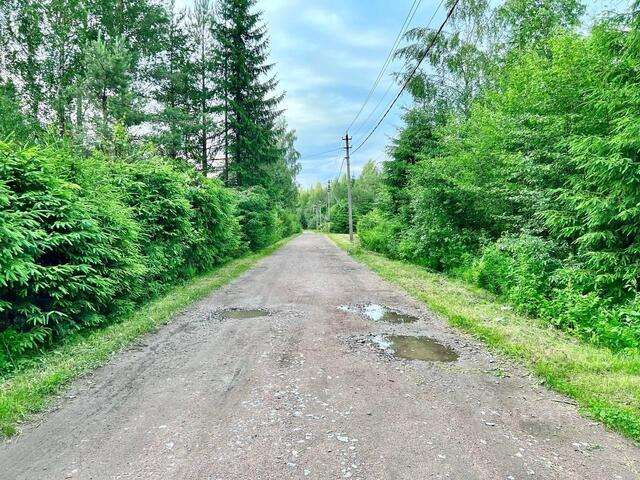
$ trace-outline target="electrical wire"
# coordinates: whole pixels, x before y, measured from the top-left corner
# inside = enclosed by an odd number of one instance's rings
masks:
[[[301,155],[302,160],[303,159],[308,159],[322,156],[330,154],[343,149],[341,148],[343,147],[339,147],[327,151],[319,152],[307,155]]]
[[[427,56],[449,20],[453,14],[460,0],[455,0],[448,12],[446,17],[434,36],[432,40],[403,84],[400,90],[383,115],[376,124],[375,126],[361,143],[353,151],[354,154],[362,148],[379,127],[401,96]]]
[[[351,129],[362,113],[373,94],[383,77],[393,58],[397,48],[403,36],[414,17],[422,1],[423,0],[414,0],[412,6],[407,14],[399,32],[394,42],[376,79],[359,111],[358,112],[347,129],[347,131]]]
[[[364,126],[368,124],[369,120],[377,113],[380,107],[386,99],[393,86],[394,86],[396,81],[392,80],[384,93],[374,108],[367,117],[360,125],[352,135],[357,136]],[[429,21],[426,28],[429,28],[435,16],[442,6],[445,0],[441,0]]]

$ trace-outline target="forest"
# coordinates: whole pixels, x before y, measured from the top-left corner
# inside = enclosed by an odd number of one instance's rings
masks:
[[[354,194],[354,220],[362,247],[464,280],[497,294],[519,311],[594,344],[633,354],[640,346],[640,3],[625,11],[606,11],[594,17],[579,0],[507,0],[498,4],[483,0],[460,2],[447,31],[439,37],[431,28],[414,28],[405,35],[408,45],[396,53],[407,68],[397,76],[401,82],[432,41],[435,47],[427,53],[426,64],[408,84],[412,104],[403,111],[403,122],[388,146],[388,159],[379,167],[370,162],[352,182]],[[300,219],[305,226],[326,228],[327,189],[320,184],[301,193]],[[330,227],[333,232],[346,232],[346,177],[332,181]]]
[[[175,285],[250,251],[257,251],[300,230],[296,210],[298,193],[295,178],[299,168],[295,132],[286,125],[280,105],[283,95],[268,57],[269,35],[254,0],[197,0],[191,8],[178,10],[174,3],[151,0],[4,0],[0,6],[0,369],[10,367],[17,356],[52,344],[73,333],[112,322]]]

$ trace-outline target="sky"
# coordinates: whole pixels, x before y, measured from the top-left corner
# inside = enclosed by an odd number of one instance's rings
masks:
[[[391,48],[411,6],[413,0],[366,0],[328,0],[311,2],[300,0],[263,0],[258,2],[268,26],[271,39],[271,58],[276,64],[280,87],[287,93],[283,105],[288,123],[298,134],[297,150],[301,153],[302,170],[297,181],[305,187],[334,178],[338,175],[344,154],[342,150],[324,155],[315,154],[341,148],[346,129],[359,111]],[[400,125],[401,101],[370,140],[352,158],[352,175],[357,175],[364,163],[370,159],[381,161],[385,159],[385,145]],[[392,82],[391,73],[399,70],[399,65],[391,65],[360,118],[351,130],[354,144],[358,146],[400,88],[396,83],[376,112],[364,123]],[[413,25],[426,25],[439,2],[425,1],[412,21]],[[447,13],[441,10],[434,21],[441,21]]]
[[[279,83],[279,88],[286,93],[282,106],[289,127],[296,130],[298,140],[296,146],[301,155],[302,170],[297,179],[302,188],[337,177],[345,152],[337,151],[322,155],[318,153],[341,148],[346,129],[359,111],[391,48],[414,0],[258,0],[257,8],[261,10],[269,32],[271,57]],[[385,147],[401,125],[401,109],[409,103],[409,97],[404,95],[373,136],[352,158],[352,175],[357,175],[364,164],[371,159],[379,163],[386,158]],[[395,63],[390,66],[360,118],[350,131],[357,147],[400,89],[395,83],[377,110],[365,121],[392,82],[391,73],[399,71],[401,66]],[[410,26],[425,26],[433,16],[433,25],[440,25],[446,14],[444,8],[437,9],[440,0],[428,0],[422,2]],[[594,0],[587,3],[591,12],[625,0]],[[192,0],[182,0],[182,5],[190,5]]]

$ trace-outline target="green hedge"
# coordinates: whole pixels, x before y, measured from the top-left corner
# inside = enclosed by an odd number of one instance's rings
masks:
[[[301,231],[301,225],[295,212],[281,207],[274,202],[264,187],[254,187],[239,192],[238,212],[243,241],[245,245],[252,250],[258,250],[270,245],[280,239]]]
[[[12,357],[41,346],[80,328],[97,325],[160,293],[169,285],[191,277],[242,253],[240,227],[236,213],[237,196],[216,180],[209,180],[153,156],[124,162],[95,155],[89,158],[82,157],[63,147],[24,147],[4,142],[0,147],[0,369],[12,361]]]

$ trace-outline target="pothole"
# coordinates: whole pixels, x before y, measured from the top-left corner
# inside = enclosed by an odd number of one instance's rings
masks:
[[[241,309],[231,309],[223,312],[222,317],[226,319],[238,319],[236,320],[264,317],[269,315],[268,311],[260,309],[251,309],[247,310]]]
[[[429,337],[421,336],[385,335],[371,335],[370,340],[378,349],[395,357],[408,360],[418,360],[434,362],[455,362],[459,357],[455,350],[438,342],[434,339]]]
[[[347,306],[343,306],[339,307],[342,311],[353,312],[363,315],[367,319],[378,322],[384,322],[396,324],[400,324],[413,323],[417,321],[418,317],[400,312],[385,306],[377,304],[365,304],[367,305]]]

